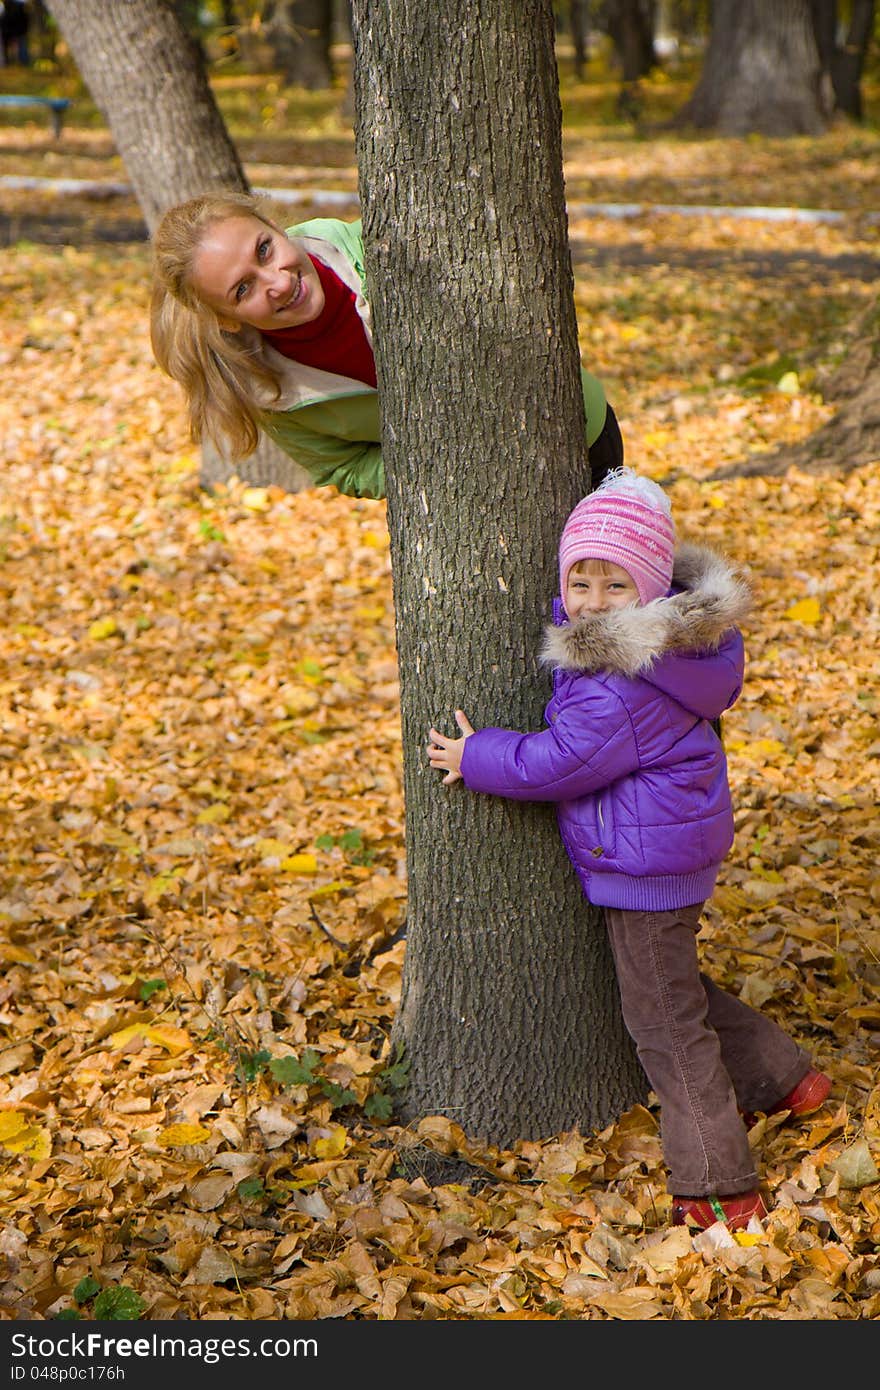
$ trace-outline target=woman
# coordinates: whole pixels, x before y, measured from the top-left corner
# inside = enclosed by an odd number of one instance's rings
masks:
[[[203,195],[168,209],[155,230],[151,338],[157,362],[186,392],[193,440],[208,438],[242,458],[255,451],[261,429],[311,475],[316,485],[332,484],[347,495],[381,498],[385,493],[369,303],[365,295],[361,223],[317,218],[284,230],[268,219],[252,196],[223,192]],[[598,379],[581,371],[593,487],[624,458],[619,426]]]

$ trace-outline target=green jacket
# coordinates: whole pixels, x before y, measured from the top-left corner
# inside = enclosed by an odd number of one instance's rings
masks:
[[[281,375],[281,397],[260,416],[263,430],[292,458],[308,472],[318,486],[332,484],[344,495],[382,499],[385,490],[377,391],[363,382],[291,361],[271,348],[256,330],[250,330],[253,349],[261,354]],[[363,239],[360,220],[350,223],[334,219],[314,219],[287,228],[287,235],[301,241],[306,250],[331,268],[356,295],[356,307],[372,348],[371,309],[364,295]],[[598,436],[605,422],[606,402],[601,382],[582,369],[588,447]]]

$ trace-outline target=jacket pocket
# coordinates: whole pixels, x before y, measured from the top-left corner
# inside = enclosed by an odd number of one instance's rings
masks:
[[[596,808],[599,843],[597,847],[593,852],[596,857],[613,856],[616,849],[616,839],[614,829],[613,798],[606,794],[600,794],[597,799]]]

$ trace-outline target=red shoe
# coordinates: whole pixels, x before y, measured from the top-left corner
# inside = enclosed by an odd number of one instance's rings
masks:
[[[760,1192],[754,1191],[730,1197],[690,1197],[674,1196],[672,1200],[672,1225],[688,1225],[703,1230],[721,1220],[731,1230],[744,1230],[753,1216],[762,1221],[768,1214]]]
[[[808,1115],[819,1109],[824,1103],[832,1089],[832,1080],[826,1075],[812,1068],[802,1077],[800,1082],[783,1098],[764,1112],[767,1116],[786,1111],[790,1112],[791,1117],[799,1117]],[[757,1118],[756,1114],[744,1114],[743,1118],[747,1125],[751,1126]]]

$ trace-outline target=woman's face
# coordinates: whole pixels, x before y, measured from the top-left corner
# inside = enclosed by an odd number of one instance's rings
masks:
[[[228,331],[239,331],[243,323],[261,330],[288,328],[311,322],[320,314],[324,306],[323,288],[312,261],[299,244],[250,214],[225,218],[208,226],[193,258],[191,281],[197,296],[217,313],[221,326]]]

